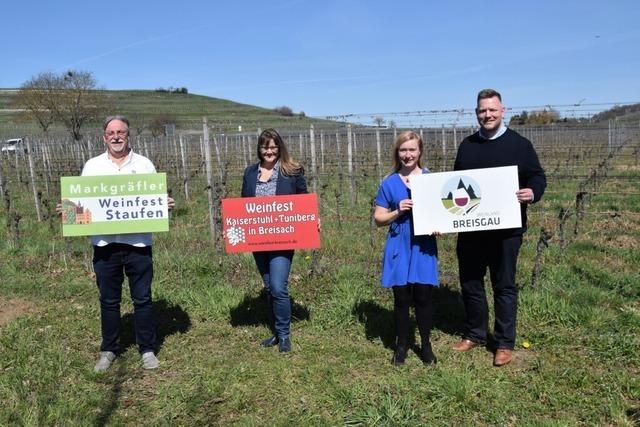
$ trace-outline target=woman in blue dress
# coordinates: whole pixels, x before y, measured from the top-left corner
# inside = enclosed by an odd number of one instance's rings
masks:
[[[425,364],[435,364],[437,360],[433,352],[430,340],[433,312],[432,289],[439,284],[436,240],[434,235],[414,236],[413,231],[411,190],[409,176],[428,173],[428,169],[423,169],[420,160],[423,153],[423,142],[419,135],[412,131],[406,131],[399,134],[394,145],[394,171],[382,181],[375,200],[374,220],[378,226],[390,226],[384,251],[381,283],[383,287],[391,287],[394,295],[394,313],[396,340],[396,346],[392,362],[396,365],[403,365],[407,354],[410,316],[409,311],[411,305],[415,305],[415,315],[421,339],[421,358]]]

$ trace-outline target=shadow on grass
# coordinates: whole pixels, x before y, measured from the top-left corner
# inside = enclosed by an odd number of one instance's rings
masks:
[[[189,316],[180,306],[169,304],[164,298],[153,302],[154,312],[157,325],[157,338],[156,351],[159,352],[166,338],[167,337],[176,333],[183,333],[189,330],[191,326],[191,322]],[[105,377],[103,382],[107,383],[111,385],[111,391],[96,419],[96,425],[103,426],[108,424],[115,411],[117,411],[122,403],[122,393],[123,383],[133,375],[126,367],[124,363],[116,361],[112,367],[117,369],[114,375]],[[133,313],[126,313],[121,320],[121,331],[120,340],[122,352],[126,352],[128,348],[136,345],[134,331],[134,318]]]
[[[382,306],[374,300],[366,300],[355,303],[352,313],[364,326],[367,339],[371,340],[380,339],[385,348],[395,348],[395,337],[393,311]],[[441,285],[434,293],[434,310],[433,327],[449,335],[460,335],[463,330],[464,307],[459,292]],[[408,345],[415,348],[415,332],[416,328],[415,321],[412,321]]]
[[[464,307],[460,292],[443,285],[441,285],[434,293],[434,309],[433,328],[437,329],[449,335],[461,335],[464,329]]]
[[[382,306],[377,302],[373,300],[364,300],[356,303],[352,309],[352,313],[363,325],[365,329],[366,339],[371,340],[380,339],[384,347],[390,349],[395,349],[395,336],[393,311]],[[412,324],[412,329],[409,334],[409,338],[415,336],[415,326]],[[411,345],[414,343],[408,343]]]
[[[159,353],[167,337],[176,333],[184,333],[190,329],[191,325],[191,321],[188,315],[180,306],[171,304],[164,299],[160,299],[153,302],[154,314],[157,327],[156,352]],[[130,312],[122,316],[120,341],[122,352],[126,352],[128,348],[136,345],[134,331],[134,314]]]
[[[270,323],[266,297],[263,290],[259,295],[245,295],[242,301],[235,307],[230,310],[230,322],[233,327],[244,326],[258,326],[262,325],[270,327]],[[310,319],[310,314],[308,308],[296,302],[291,297],[292,322]]]

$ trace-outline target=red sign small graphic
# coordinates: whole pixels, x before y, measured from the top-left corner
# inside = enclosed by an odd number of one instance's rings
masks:
[[[312,249],[320,247],[320,236],[318,228],[318,202],[316,193],[306,194],[261,197],[237,198],[222,199],[222,208],[223,233],[225,240],[226,253],[251,252],[296,249]]]

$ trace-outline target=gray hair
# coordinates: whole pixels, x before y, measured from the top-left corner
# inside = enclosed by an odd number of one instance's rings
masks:
[[[103,131],[106,130],[106,129],[110,122],[115,121],[113,120],[118,120],[126,124],[127,130],[129,129],[130,123],[127,117],[123,115],[114,115],[106,117],[103,123]]]

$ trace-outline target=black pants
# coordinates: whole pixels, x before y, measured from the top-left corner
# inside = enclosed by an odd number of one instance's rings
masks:
[[[433,319],[433,307],[432,290],[433,286],[429,285],[415,284],[408,284],[404,286],[393,286],[394,302],[394,314],[396,333],[397,345],[407,347],[408,342],[410,315],[410,305],[415,305],[415,316],[421,338],[421,345],[423,346],[429,343]]]
[[[491,232],[480,232],[462,233],[458,234],[457,251],[461,286],[466,315],[464,337],[473,341],[484,344],[487,340],[488,330],[488,307],[484,283],[484,277],[488,267],[494,296],[495,321],[494,328],[494,338],[496,349],[513,349],[515,344],[518,292],[515,280],[517,259],[523,236],[506,236],[497,230]]]
[[[93,264],[100,295],[100,300],[102,335],[101,351],[110,351],[116,353],[120,351],[118,341],[121,321],[120,308],[122,289],[125,273],[129,280],[130,293],[134,307],[134,321],[136,341],[141,354],[148,351],[155,351],[156,339],[156,334],[152,303],[151,288],[153,273],[152,251],[150,247],[135,247],[130,245],[113,243],[102,247],[94,246]]]

